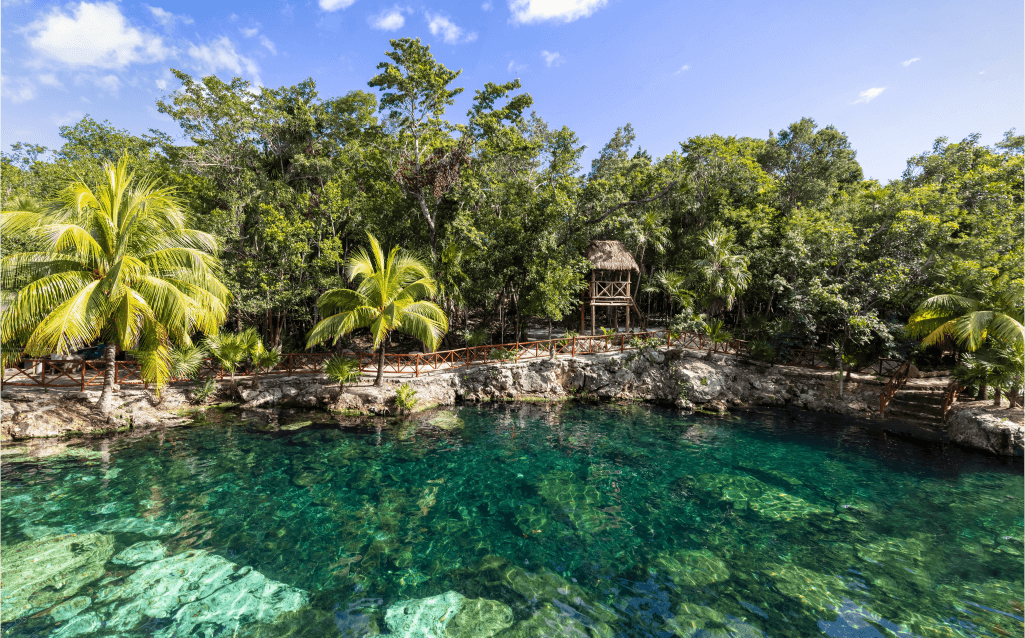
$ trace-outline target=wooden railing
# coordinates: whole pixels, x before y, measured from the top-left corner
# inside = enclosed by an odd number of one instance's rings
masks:
[[[630,282],[624,281],[594,281],[589,283],[588,292],[590,299],[594,300],[611,298],[614,299],[627,298],[631,297]]]
[[[957,400],[958,395],[967,387],[963,385],[955,378],[948,386],[945,391],[942,406],[942,415],[945,420],[948,412],[952,406]]]
[[[417,377],[423,372],[462,368],[500,362],[517,362],[554,356],[578,356],[617,353],[638,349],[636,344],[650,345],[654,344],[731,355],[750,355],[748,342],[736,339],[715,343],[707,335],[695,333],[674,333],[664,330],[590,336],[584,335],[545,340],[470,347],[429,353],[385,354],[383,371],[392,374],[410,374]],[[26,359],[20,368],[6,368],[3,372],[2,384],[14,386],[77,387],[83,391],[88,387],[103,386],[105,363],[101,360],[77,361],[54,361],[46,359]],[[286,353],[274,368],[260,370],[258,374],[318,374],[323,372],[325,362],[336,355],[329,353]],[[792,350],[788,360],[774,362],[779,365],[823,369],[832,368],[831,357],[812,350]],[[137,361],[117,361],[115,377],[117,384],[145,385]],[[355,353],[344,355],[358,360],[360,372],[376,372],[381,357],[377,353]],[[198,372],[198,379],[213,378],[223,379],[229,376],[213,359],[207,359]],[[234,377],[250,377],[256,374],[256,370],[244,366],[236,370]],[[878,370],[890,369],[898,361],[879,359]],[[876,363],[866,368],[874,372]]]
[[[905,361],[897,370],[888,382],[880,396],[880,416],[883,416],[888,405],[897,392],[903,387],[908,378],[910,370],[910,361]]]

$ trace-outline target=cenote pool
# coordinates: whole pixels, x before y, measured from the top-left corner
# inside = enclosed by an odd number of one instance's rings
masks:
[[[648,406],[571,405],[468,407],[378,428],[327,423],[289,429],[226,421],[71,449],[61,456],[32,460],[7,445],[2,471],[2,636],[306,636],[435,635],[422,629],[444,627],[440,635],[456,637],[767,636],[1021,636],[1023,631],[1023,481],[1021,460],[999,460],[953,448],[894,440],[839,418],[810,422],[777,411],[719,418],[685,415]]]

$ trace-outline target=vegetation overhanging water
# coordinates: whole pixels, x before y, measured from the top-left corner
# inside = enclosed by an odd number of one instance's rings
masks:
[[[49,581],[16,601],[32,609],[10,615],[11,593],[5,590],[3,636],[49,635],[58,620],[65,632],[86,617],[91,635],[219,635],[226,614],[213,602],[191,614],[208,621],[185,624],[174,591],[127,591],[145,579],[139,575],[165,556],[182,556],[183,572],[203,556],[306,592],[301,604],[280,594],[274,602],[288,613],[247,616],[240,635],[370,635],[390,604],[452,591],[508,603],[517,622],[541,615],[594,636],[1016,636],[1022,633],[1023,479],[1021,461],[985,457],[955,448],[889,440],[848,420],[800,421],[772,411],[716,419],[642,406],[589,405],[468,407],[382,429],[319,424],[281,430],[229,421],[100,444],[55,459],[27,459],[5,450],[2,489],[4,562],[69,533],[97,548],[75,586]],[[532,635],[519,623],[503,635]],[[148,610],[129,619],[125,608]]]

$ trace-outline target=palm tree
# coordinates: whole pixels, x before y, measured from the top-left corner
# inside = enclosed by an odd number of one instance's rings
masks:
[[[386,259],[377,239],[368,232],[371,250],[359,249],[348,262],[346,267],[350,281],[358,282],[356,290],[335,289],[325,292],[318,301],[320,312],[324,318],[308,334],[307,348],[333,338],[335,342],[342,336],[360,328],[370,328],[374,341],[374,347],[379,349],[379,362],[375,384],[379,387],[383,385],[386,343],[390,333],[395,330],[410,335],[434,350],[448,328],[447,316],[439,306],[423,299],[436,293],[436,285],[424,263],[413,256],[403,253],[399,247],[393,248]]]
[[[668,297],[670,304],[670,312],[669,323],[671,325],[676,304],[680,304],[681,310],[689,309],[693,301],[693,294],[686,287],[686,279],[682,274],[661,270],[654,274],[651,280],[651,285],[645,287],[645,292],[663,292]]]
[[[910,337],[922,337],[922,345],[935,345],[949,338],[969,352],[977,350],[989,336],[1000,342],[1012,345],[1023,343],[1022,293],[1006,290],[991,296],[991,303],[953,294],[936,295],[921,302],[909,321],[907,328]]]
[[[695,264],[696,271],[703,283],[711,300],[709,310],[710,315],[720,307],[731,309],[737,295],[745,290],[750,282],[751,276],[747,269],[747,257],[734,253],[735,247],[731,235],[723,228],[717,226],[708,229],[702,234],[699,249],[700,258]]]
[[[19,291],[9,299],[0,320],[0,343],[24,345],[26,354],[37,356],[71,352],[97,340],[106,340],[104,385],[98,408],[106,416],[111,412],[117,349],[137,351],[143,379],[161,387],[170,375],[172,344],[189,347],[194,333],[216,334],[225,317],[231,294],[217,278],[220,266],[215,254],[217,246],[214,236],[186,227],[186,215],[172,189],[160,187],[154,180],[138,179],[130,172],[127,157],[114,164],[104,165],[104,181],[94,188],[80,181],[68,186],[50,211],[4,212],[0,218],[0,232],[25,239],[35,250],[6,256],[2,263],[2,287]]]

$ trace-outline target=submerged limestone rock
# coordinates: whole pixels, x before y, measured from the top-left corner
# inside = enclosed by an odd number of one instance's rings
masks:
[[[678,585],[696,588],[729,579],[730,573],[725,563],[707,550],[698,551],[681,551],[670,554],[664,553],[657,556],[651,563],[650,569],[667,574]]]
[[[273,623],[282,613],[295,611],[308,604],[308,596],[305,592],[269,579],[248,567],[241,567],[204,550],[194,550],[144,565],[118,585],[102,589],[95,598],[103,613],[108,614],[105,627],[122,632],[134,629],[150,619],[166,619],[170,622],[153,636],[160,638],[189,635],[198,628],[206,635],[218,630],[232,634],[248,623]]]
[[[826,575],[793,565],[768,564],[765,568],[766,573],[774,580],[777,589],[785,595],[795,599],[820,611],[835,610],[843,605],[845,598],[849,598],[850,594],[841,580],[834,576]]]
[[[163,544],[158,541],[146,541],[138,543],[127,548],[114,557],[111,562],[117,564],[122,564],[134,567],[150,562],[162,559],[166,556],[166,549]]]
[[[5,622],[14,621],[37,610],[45,608],[72,596],[85,585],[101,577],[104,572],[104,565],[113,552],[113,538],[107,535],[93,533],[89,534],[71,534],[47,537],[22,543],[3,549],[2,572],[2,589],[0,593],[0,612]]]
[[[765,634],[756,628],[737,619],[729,618],[709,607],[692,603],[680,603],[674,610],[675,617],[666,621],[664,630],[670,631],[679,638],[764,638]]]
[[[620,522],[616,514],[618,507],[602,507],[602,494],[594,486],[583,483],[570,472],[556,471],[542,476],[537,488],[540,495],[544,498],[553,517],[567,516],[572,524],[581,532],[593,533],[620,527]]]
[[[569,610],[563,610],[551,604],[546,604],[530,618],[519,622],[502,634],[499,638],[610,638],[614,637],[614,631],[605,623],[598,621],[591,621],[576,614]]]
[[[696,490],[708,497],[729,502],[736,510],[748,510],[766,518],[777,520],[789,520],[796,518],[831,513],[827,509],[813,504],[764,483],[749,476],[728,474],[704,474],[697,477],[694,483]]]
[[[444,411],[439,413],[427,422],[432,426],[444,430],[451,430],[461,428],[464,424],[463,420],[457,417],[455,413],[450,411]]]
[[[388,608],[385,618],[386,625],[397,638],[490,638],[512,624],[513,616],[512,611],[506,604],[481,598],[468,599],[458,592],[450,591],[438,596],[398,602]]]

